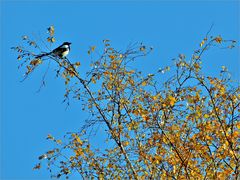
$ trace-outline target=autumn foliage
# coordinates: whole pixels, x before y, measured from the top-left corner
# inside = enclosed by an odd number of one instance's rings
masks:
[[[182,54],[175,59],[173,65],[160,69],[147,75],[136,69],[132,68],[134,63],[138,63],[139,58],[143,59],[153,49],[141,44],[133,44],[124,51],[119,51],[113,48],[109,40],[103,40],[103,51],[100,57],[92,62],[91,67],[83,67],[89,70],[84,77],[80,76],[78,70],[81,62],[71,62],[68,58],[63,59],[50,55],[41,59],[35,59],[40,52],[36,42],[31,41],[29,37],[25,36],[23,38],[27,46],[23,47],[18,46],[13,48],[18,52],[19,67],[26,68],[25,79],[44,63],[55,62],[56,75],[64,80],[66,87],[66,92],[63,99],[67,104],[72,98],[80,101],[81,110],[85,111],[91,115],[79,132],[66,134],[61,141],[49,134],[47,138],[55,144],[55,148],[45,152],[39,158],[40,162],[33,169],[38,169],[45,165],[53,177],[68,177],[77,172],[84,179],[90,178],[111,179],[237,179],[239,175],[240,157],[239,131],[240,127],[239,116],[239,108],[240,88],[231,79],[227,68],[223,66],[218,77],[206,76],[202,71],[202,56],[212,47],[216,48],[220,45],[230,49],[237,43],[233,40],[225,40],[220,36],[214,37],[207,34],[197,50],[189,58]],[[55,42],[54,27],[50,27],[47,41],[51,44]],[[91,139],[98,139],[100,134],[103,144],[97,148]],[[95,52],[96,47],[92,46],[87,53],[90,55]],[[161,76],[168,74],[169,79],[163,82]]]

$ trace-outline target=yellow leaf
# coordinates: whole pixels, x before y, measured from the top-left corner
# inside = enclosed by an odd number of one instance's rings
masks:
[[[98,179],[100,180],[104,180],[104,175],[102,174],[100,174]]]
[[[58,144],[62,144],[62,141],[60,140],[56,140],[57,145]]]
[[[142,83],[142,86],[146,86],[147,84],[146,80],[145,82],[144,80]]]
[[[175,103],[176,101],[176,98],[172,96],[170,96],[168,97],[169,103],[172,107]]]
[[[236,126],[239,130],[240,128],[240,122],[237,122]]]
[[[141,46],[140,49],[140,51],[145,51],[146,49],[146,47],[145,46]]]
[[[142,117],[145,121],[147,121],[151,118],[147,115],[143,114]]]
[[[52,37],[51,40],[52,44],[53,43],[56,41],[54,37]]]
[[[107,83],[107,88],[108,90],[112,90],[113,87],[111,83]]]
[[[125,146],[128,146],[130,144],[128,143],[130,142],[127,141],[123,142],[124,147]]]
[[[195,64],[193,66],[197,69],[201,68],[199,67],[201,66],[197,63],[193,63]]]
[[[69,78],[66,78],[65,83],[65,85],[68,85],[69,81]]]
[[[95,50],[96,46],[91,46],[91,51],[93,52]]]
[[[200,43],[200,47],[202,47],[204,45],[205,41],[204,40]]]
[[[158,98],[158,95],[154,96],[152,98],[155,102]]]
[[[109,55],[109,57],[111,60],[115,59],[115,56],[113,55]]]
[[[131,85],[134,86],[134,80],[132,79],[130,79],[128,80]]]
[[[81,146],[83,144],[82,140],[77,136],[75,136],[75,138],[76,142],[80,144]]]
[[[54,140],[54,137],[50,134],[48,134],[46,139]]]
[[[223,86],[222,85],[219,89],[220,94],[224,94],[226,91],[225,87]]]
[[[137,109],[133,109],[135,110],[132,110],[132,113],[136,116],[138,116],[139,113]]]
[[[216,83],[215,82],[213,79],[208,80],[210,81],[210,85],[211,83],[212,85]]]
[[[112,168],[113,166],[113,164],[109,163],[111,164],[108,164],[107,168]]]
[[[76,156],[83,156],[84,154],[83,150],[81,149],[83,148],[79,148],[75,150],[74,149]]]
[[[81,66],[80,65],[80,62],[76,62],[75,65],[77,67]]]
[[[225,66],[221,66],[222,70],[223,71],[227,71],[227,68]]]
[[[239,131],[234,131],[232,135],[234,137],[238,137],[239,133]]]
[[[166,71],[170,71],[170,67],[168,65],[165,69]]]
[[[209,118],[209,115],[208,114],[204,114],[204,118],[207,118],[205,119]]]
[[[208,135],[206,135],[205,139],[208,140],[212,140],[212,137]]]
[[[96,81],[94,77],[92,77],[91,80],[93,84],[96,84]]]

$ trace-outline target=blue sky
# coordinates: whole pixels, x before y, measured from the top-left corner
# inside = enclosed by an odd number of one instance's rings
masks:
[[[223,38],[239,40],[239,1],[198,1],[194,2],[186,1],[150,1],[131,1],[115,2],[105,1],[101,2],[53,1],[1,1],[1,103],[1,179],[49,179],[49,174],[46,170],[32,171],[32,168],[36,162],[39,155],[53,146],[44,139],[50,133],[56,137],[61,138],[66,132],[78,130],[87,115],[81,112],[80,103],[72,102],[69,109],[65,111],[65,105],[61,103],[63,99],[64,89],[64,83],[59,79],[55,79],[53,74],[47,77],[47,86],[40,93],[36,93],[40,84],[43,69],[38,70],[28,79],[24,83],[20,83],[23,72],[17,70],[18,65],[15,53],[9,49],[20,42],[22,35],[40,34],[44,38],[47,26],[54,25],[56,30],[56,47],[64,41],[72,41],[72,47],[69,59],[82,62],[80,69],[83,73],[88,70],[89,59],[87,53],[89,46],[96,45],[100,52],[103,39],[110,39],[114,47],[123,49],[131,42],[141,42],[154,47],[154,52],[147,57],[136,63],[136,67],[147,73],[172,63],[171,59],[182,53],[190,57],[193,50],[198,48],[199,44],[210,27],[214,23],[212,34],[216,36],[220,34]],[[217,75],[224,64],[232,74],[233,78],[239,82],[240,71],[239,52],[239,43],[236,48],[231,50],[220,50],[216,48],[208,52],[203,58],[203,67],[205,72],[210,75]]]

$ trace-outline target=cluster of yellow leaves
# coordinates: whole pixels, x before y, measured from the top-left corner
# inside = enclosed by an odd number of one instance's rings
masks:
[[[48,37],[47,40],[48,42],[53,43],[57,40],[53,37]]]
[[[35,59],[31,61],[30,64],[30,65],[35,66],[36,66],[42,63],[42,60],[40,59]]]
[[[174,105],[176,102],[176,98],[170,95],[171,96],[168,96],[163,104],[163,108],[164,107],[171,105],[169,106],[174,106]]]
[[[205,37],[200,44],[200,47],[202,47],[208,39],[209,38]]]
[[[89,50],[88,51],[88,55],[89,55],[93,52],[95,51],[96,47],[97,46],[90,46]]]
[[[48,30],[49,36],[48,38],[47,36],[47,40],[49,43],[53,43],[57,40],[54,38],[55,29],[54,26],[50,26],[47,30]]]
[[[69,159],[60,163],[61,174],[69,174],[77,168],[82,172],[88,172],[90,177],[97,177],[101,179],[128,179],[139,177],[149,179],[163,178],[189,179],[218,178],[224,178],[234,174],[233,170],[237,165],[236,159],[239,146],[238,142],[240,123],[228,121],[233,113],[232,109],[239,100],[239,95],[231,95],[222,80],[209,77],[205,79],[199,77],[201,66],[198,55],[194,54],[191,64],[187,62],[184,55],[180,55],[179,60],[175,66],[184,79],[174,78],[164,85],[165,89],[161,91],[151,80],[155,78],[156,74],[149,74],[146,79],[138,72],[129,68],[124,61],[127,55],[119,53],[110,46],[109,40],[105,40],[104,57],[95,64],[89,81],[85,81],[84,89],[87,85],[86,98],[86,106],[94,118],[90,123],[97,124],[107,132],[107,141],[112,143],[110,147],[105,144],[107,149],[100,151],[96,149],[90,148],[89,136],[82,136],[76,133],[71,134],[67,145],[60,140],[57,140],[49,134],[47,138],[62,147],[61,151],[55,149],[48,151],[38,158],[42,160],[55,161],[57,157],[63,150],[67,149],[67,154],[71,154]],[[67,85],[71,78],[78,75],[75,68],[80,67],[80,61],[73,64],[63,61],[58,65],[65,68],[62,75]],[[41,63],[41,59],[33,59],[27,67],[30,73],[33,67]],[[48,42],[54,42],[54,26],[48,28],[50,36]],[[86,82],[91,82],[93,86],[101,84],[97,91],[88,94],[92,87]],[[190,71],[195,81],[199,82],[195,84],[186,78]],[[218,43],[222,43],[223,39],[219,36],[212,40]],[[146,46],[137,47],[139,51],[146,52]],[[88,52],[90,54],[95,51],[96,46],[91,46]],[[201,48],[208,43],[206,38],[200,44]],[[170,71],[170,67],[166,66],[161,72]],[[33,169],[39,169],[42,164],[37,164]],[[66,90],[66,98],[70,90]],[[204,91],[204,87],[209,88]]]
[[[213,39],[215,42],[220,44],[220,42],[221,44],[223,40],[221,36],[218,36]],[[206,38],[205,38],[201,41],[200,46],[201,48],[208,40],[207,36]]]
[[[213,86],[212,89],[212,90],[216,91],[215,96],[217,98],[221,97],[222,98],[226,98],[227,96],[226,92],[226,88],[223,83],[222,83],[220,79],[216,78],[214,78],[208,77],[209,83]]]
[[[133,121],[127,125],[129,131],[132,130],[137,130],[139,126],[139,122]]]
[[[67,68],[62,72],[62,76],[65,80],[65,85],[67,85],[70,81],[71,79],[70,78],[76,77],[78,74],[75,68],[76,66],[76,69],[79,65],[80,67],[80,62],[77,62],[73,65],[71,64],[67,66]]]
[[[204,45],[205,41],[204,40],[200,43],[200,47],[202,47]]]

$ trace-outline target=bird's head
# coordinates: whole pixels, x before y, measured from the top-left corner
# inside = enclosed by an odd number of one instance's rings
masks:
[[[63,45],[66,45],[70,46],[72,44],[69,42],[64,42]]]

